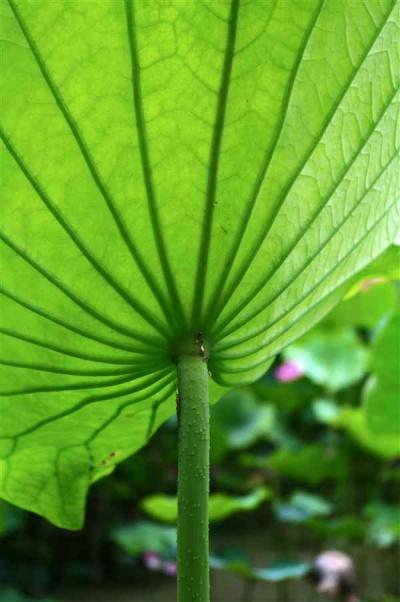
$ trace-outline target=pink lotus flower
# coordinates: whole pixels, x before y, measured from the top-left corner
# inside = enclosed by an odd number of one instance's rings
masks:
[[[277,380],[281,382],[289,382],[294,381],[300,379],[304,375],[304,371],[302,366],[298,362],[294,361],[286,361],[279,365],[276,369],[274,375]]]
[[[175,562],[165,562],[163,565],[163,571],[166,575],[171,576],[176,576],[177,572],[177,567]]]
[[[152,571],[158,571],[162,569],[162,567],[163,563],[161,558],[158,554],[154,552],[148,551],[143,554],[143,561],[146,568]]]
[[[145,566],[148,570],[154,571],[161,572],[169,576],[175,577],[177,573],[177,569],[176,562],[164,560],[157,552],[148,551],[143,554],[143,562]]]

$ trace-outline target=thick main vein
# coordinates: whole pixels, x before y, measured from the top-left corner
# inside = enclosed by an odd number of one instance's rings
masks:
[[[154,238],[164,277],[170,296],[169,303],[165,301],[164,312],[168,315],[172,315],[180,328],[185,321],[183,309],[169,261],[158,213],[156,196],[152,172],[144,113],[141,74],[135,28],[135,18],[132,0],[124,0],[131,63],[133,106],[138,138],[143,176]]]
[[[164,311],[166,304],[163,298],[163,295],[153,277],[139,251],[131,238],[123,220],[119,214],[112,197],[105,183],[99,174],[92,156],[85,142],[76,122],[74,120],[59,90],[55,84],[36,44],[14,1],[15,0],[7,0],[10,6],[47,85],[54,98],[55,102],[65,119],[75,140],[85,162],[96,186],[101,194],[114,221],[121,237],[142,274],[160,307]]]
[[[192,325],[193,329],[197,330],[201,327],[203,304],[207,271],[209,259],[210,243],[212,230],[214,209],[216,200],[220,156],[227,105],[234,55],[240,0],[231,0],[231,7],[227,33],[226,47],[221,77],[213,132],[210,149],[208,178],[206,194],[206,200],[198,258],[193,302]]]

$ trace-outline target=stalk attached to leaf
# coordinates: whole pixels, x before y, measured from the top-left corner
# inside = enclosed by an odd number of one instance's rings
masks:
[[[209,472],[209,416],[208,369],[203,344],[198,338],[194,343],[192,353],[179,356],[177,360],[179,395],[179,439],[178,462],[179,471],[178,482],[178,602],[209,602],[208,519]]]

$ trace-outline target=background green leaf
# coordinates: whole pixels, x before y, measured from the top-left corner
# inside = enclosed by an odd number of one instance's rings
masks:
[[[221,493],[211,493],[209,501],[209,518],[210,522],[216,522],[224,519],[237,512],[253,510],[270,497],[271,493],[266,487],[260,487],[255,489],[245,496],[234,496]],[[169,496],[161,494],[155,494],[143,500],[141,504],[142,509],[153,518],[166,522],[176,522],[177,518],[177,498],[173,496]]]
[[[365,410],[368,427],[374,432],[385,433],[400,437],[400,313],[397,313],[386,320],[377,333],[371,347],[371,366],[373,375],[367,384],[364,397]]]
[[[388,458],[395,458],[400,456],[400,439],[397,433],[383,433],[373,432],[369,427],[364,408],[343,407],[334,423],[335,424],[347,430],[363,447],[380,456]]]
[[[256,568],[252,566],[247,556],[242,553],[231,550],[226,550],[224,554],[216,555],[211,555],[210,562],[212,568],[225,570],[249,580],[256,581],[262,581],[274,583],[294,579],[294,580],[303,578],[310,569],[310,563],[302,562],[286,559],[278,560],[267,568]]]
[[[313,518],[329,516],[333,509],[332,504],[321,497],[316,495],[301,491],[298,491],[293,493],[290,499],[287,503],[281,502],[275,504],[274,509],[278,520],[285,522],[301,523]]]
[[[346,387],[360,380],[366,372],[368,361],[368,353],[355,332],[351,328],[337,330],[332,332],[323,330],[312,333],[289,347],[284,353],[287,359],[296,361],[302,368],[305,374],[315,383],[323,386],[329,391],[336,391]]]
[[[395,310],[399,302],[399,296],[398,285],[393,282],[381,283],[378,276],[378,284],[372,280],[363,280],[362,290],[356,295],[353,291],[353,296],[338,304],[334,310],[324,319],[323,324],[328,326],[357,326],[367,328],[373,328],[386,314]]]
[[[158,553],[166,557],[175,555],[176,543],[176,529],[172,527],[168,527],[147,521],[141,521],[128,526],[118,527],[112,533],[112,540],[116,543],[128,554],[135,557],[149,551]]]
[[[314,485],[318,484],[327,479],[335,479],[346,478],[348,472],[346,462],[346,457],[337,450],[330,452],[321,445],[317,443],[306,446],[302,448],[296,447],[292,449],[280,449],[274,452],[265,459],[265,464],[274,470],[295,480],[299,480],[307,482]]]

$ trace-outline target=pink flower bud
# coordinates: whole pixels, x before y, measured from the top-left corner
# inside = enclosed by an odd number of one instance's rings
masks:
[[[162,566],[162,561],[160,557],[157,553],[149,551],[144,553],[143,557],[143,561],[146,568],[150,570],[155,571],[161,570]]]
[[[279,365],[276,369],[274,374],[276,379],[281,382],[289,382],[297,380],[304,375],[304,371],[302,367],[298,362],[294,361],[286,361]]]
[[[166,575],[171,576],[176,576],[177,572],[177,570],[176,563],[172,562],[165,562],[163,566],[163,570]]]

